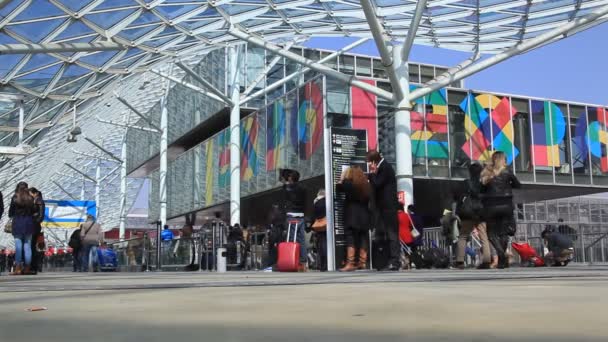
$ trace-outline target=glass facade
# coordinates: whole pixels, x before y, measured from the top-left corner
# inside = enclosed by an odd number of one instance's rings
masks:
[[[472,161],[486,162],[497,149],[506,153],[512,171],[523,181],[541,184],[608,186],[608,168],[606,110],[601,107],[477,91],[448,86],[415,101],[411,115],[412,160],[414,177],[459,179],[467,176],[467,165]],[[247,103],[245,107],[256,109],[241,121],[241,195],[246,196],[278,187],[278,168],[286,167],[300,170],[303,179],[323,175],[322,134],[323,113],[327,113],[332,125],[367,129],[371,147],[377,144],[387,160],[395,162],[394,123],[394,109],[390,102],[312,72],[292,78],[288,82]],[[169,164],[167,185],[168,189],[168,215],[172,217],[225,202],[229,199],[228,153],[229,131],[219,131]],[[176,84],[168,94],[169,144],[224,108],[223,104]],[[251,94],[275,83],[301,69],[298,65],[272,55],[262,49],[248,46],[245,50],[244,86]],[[381,64],[377,58],[354,55],[344,55],[327,64],[345,73],[356,75],[385,90],[392,91]],[[130,172],[158,153],[158,134],[130,129],[128,135]],[[222,48],[209,53],[194,69],[218,88],[227,90],[226,67],[229,57]],[[412,89],[444,72],[446,68],[412,64],[410,70]],[[290,51],[318,61],[331,52],[293,47]],[[147,115],[158,124],[161,109],[157,103]],[[158,180],[152,182],[153,193],[150,198],[156,199]],[[257,76],[267,67],[270,71],[262,79]],[[186,77],[184,81],[198,85],[195,80]]]

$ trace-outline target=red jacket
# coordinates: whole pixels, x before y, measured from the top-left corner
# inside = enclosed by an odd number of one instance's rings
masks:
[[[411,233],[413,225],[410,215],[401,210],[398,211],[399,233],[400,241],[408,245],[413,244],[414,240]]]

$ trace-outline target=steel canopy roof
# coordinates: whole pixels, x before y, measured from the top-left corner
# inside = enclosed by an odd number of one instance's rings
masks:
[[[81,102],[101,95],[118,80],[126,75],[144,71],[156,64],[207,51],[219,45],[238,41],[227,33],[230,24],[273,41],[296,38],[344,36],[371,37],[359,0],[328,1],[324,0],[181,0],[93,0],[24,0],[20,1],[5,1],[0,9],[0,44],[27,44],[115,42],[125,48],[119,50],[86,52],[65,52],[3,55],[0,50],[0,91],[26,95],[26,137],[37,132],[41,123],[53,122],[57,115],[66,111],[67,102]],[[442,48],[493,54],[500,52],[608,4],[605,0],[428,0],[414,43]],[[404,40],[417,2],[412,0],[373,0],[377,14],[391,39]],[[0,109],[1,125],[14,125],[18,111],[10,105],[1,105]],[[14,136],[16,132],[5,132],[1,134]],[[16,143],[12,137],[4,140]]]
[[[101,132],[96,117],[111,120],[123,120],[123,113],[108,110],[107,102],[116,103],[110,96],[111,91],[118,91],[144,113],[159,97],[160,81],[155,78],[145,81],[153,84],[146,90],[141,90],[139,77],[126,77],[142,74],[151,68],[169,70],[168,65],[176,60],[191,61],[218,47],[243,42],[228,33],[230,25],[273,42],[283,42],[314,37],[372,37],[359,0],[129,0],[40,0],[0,1],[0,93],[23,96],[25,116],[24,142],[38,146],[38,150],[30,155],[11,160],[2,157],[1,183],[6,194],[17,180],[14,176],[17,171],[27,170],[23,173],[36,184],[48,185],[65,160],[81,167],[87,174],[95,173],[90,159],[75,156],[70,145],[65,142],[65,130],[55,127],[72,120],[69,113],[72,107],[88,104],[79,114],[79,124],[90,138],[103,139],[106,149],[119,153],[124,131],[108,125]],[[428,0],[414,43],[441,48],[489,54],[499,53],[607,5],[608,0]],[[390,40],[403,41],[406,35],[418,1],[412,0],[371,0]],[[27,53],[10,53],[9,44],[85,44],[118,44],[118,49],[98,51]],[[18,144],[19,111],[15,103],[0,101],[0,146],[14,146]],[[107,210],[116,211],[116,179],[102,204]],[[66,176],[61,182],[69,192],[76,193],[80,187],[80,181]],[[80,140],[75,148],[95,155],[100,152]],[[608,17],[603,17],[580,30],[607,21]],[[130,186],[132,190],[138,189],[142,182],[132,180]],[[54,187],[53,195],[58,196],[62,193]],[[103,164],[109,173],[113,166]],[[114,225],[116,220],[107,223]]]

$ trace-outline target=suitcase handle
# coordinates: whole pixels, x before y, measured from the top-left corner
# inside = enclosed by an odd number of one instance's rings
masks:
[[[290,238],[289,240],[291,229],[292,225],[293,226],[295,227],[294,231],[294,235],[293,242],[296,242],[297,236],[297,230],[299,221],[295,220],[291,221],[288,221],[288,227],[287,238],[287,242],[289,242]]]

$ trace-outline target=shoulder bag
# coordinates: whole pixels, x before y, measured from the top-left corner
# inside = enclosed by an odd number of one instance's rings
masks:
[[[4,232],[8,234],[12,234],[13,226],[12,228],[13,224],[12,219],[9,219],[6,223],[4,227]]]

